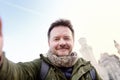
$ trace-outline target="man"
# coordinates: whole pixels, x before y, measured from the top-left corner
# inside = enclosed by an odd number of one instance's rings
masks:
[[[41,68],[42,61],[44,61],[48,66],[49,64],[49,69],[45,75],[45,80],[92,80],[91,73],[90,75],[90,70],[93,69],[95,70],[95,79],[97,80],[101,80],[93,66],[88,62],[87,62],[81,58],[79,59],[78,60],[77,53],[73,52],[74,40],[74,31],[72,26],[69,20],[60,19],[51,24],[51,25],[48,31],[48,41],[49,49],[47,53],[47,57],[44,57],[41,53],[41,55],[40,59],[37,59],[33,61],[29,62],[22,63],[18,63],[16,64],[12,62],[7,59],[2,51],[2,33],[1,31],[0,40],[0,60],[0,80],[42,80],[38,78],[41,73],[42,75],[45,71],[44,70],[42,74],[41,72],[40,74],[42,66]],[[2,23],[1,23],[0,28],[1,28]],[[41,75],[40,77],[42,77]],[[0,21],[1,22],[1,20]]]

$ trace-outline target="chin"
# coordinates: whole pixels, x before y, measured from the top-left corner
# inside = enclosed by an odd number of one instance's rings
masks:
[[[59,56],[64,56],[69,55],[69,53],[58,53]]]

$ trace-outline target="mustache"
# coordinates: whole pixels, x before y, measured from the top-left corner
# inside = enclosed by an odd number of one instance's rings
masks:
[[[69,45],[60,45],[59,44],[58,49],[69,49],[70,48]]]

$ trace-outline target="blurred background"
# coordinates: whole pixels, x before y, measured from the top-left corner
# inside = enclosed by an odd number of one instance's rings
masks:
[[[63,18],[70,19],[75,29],[76,35],[75,47],[75,51],[79,52],[80,46],[78,41],[80,37],[84,37],[87,39],[89,46],[90,44],[93,48],[94,54],[96,57],[97,61],[100,57],[100,53],[107,52],[110,54],[116,54],[116,49],[114,48],[114,44],[113,40],[117,40],[120,44],[120,36],[119,38],[120,30],[119,31],[120,23],[120,1],[118,0],[99,0],[101,1],[95,0],[46,0],[0,0],[0,16],[2,19],[3,24],[4,42],[4,50],[9,58],[9,59],[14,61],[17,62],[22,60],[23,61],[27,61],[35,58],[39,56],[40,53],[46,53],[48,48],[47,41],[47,31],[51,23],[56,20],[60,18]]]
[[[104,78],[104,80],[106,80],[110,78],[113,80],[118,80],[120,73],[110,74],[109,70],[114,69],[112,72],[116,70],[115,68],[109,66],[114,64],[118,67],[116,68],[120,68],[119,61],[119,53],[120,45],[119,47],[120,39],[120,1],[118,0],[0,0],[0,16],[2,19],[3,24],[4,46],[3,50],[6,52],[6,57],[12,61],[15,62],[23,61],[21,62],[30,61],[36,58],[39,58],[39,54],[41,53],[45,54],[46,53],[48,49],[47,36],[47,31],[49,27],[52,22],[58,19],[63,18],[71,20],[75,30],[75,46],[74,51],[78,52],[78,53],[80,57],[89,58],[89,59],[98,70],[105,71],[109,78],[108,78],[102,75]],[[85,42],[85,44],[81,44],[81,42]],[[118,45],[119,46],[115,47],[116,43]],[[108,63],[111,65],[106,65],[104,64],[109,64]],[[113,62],[114,63],[109,63],[109,62]],[[115,44],[114,39],[116,42]],[[99,68],[97,67],[102,66]]]

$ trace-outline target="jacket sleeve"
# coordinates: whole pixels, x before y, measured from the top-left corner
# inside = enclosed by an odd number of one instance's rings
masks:
[[[10,61],[4,56],[3,62],[1,66],[0,67],[0,80],[36,80],[37,76],[37,74],[39,71],[40,63],[40,59],[36,59],[36,60],[30,62],[26,62],[22,63],[23,62],[16,63],[12,63],[14,62]]]

